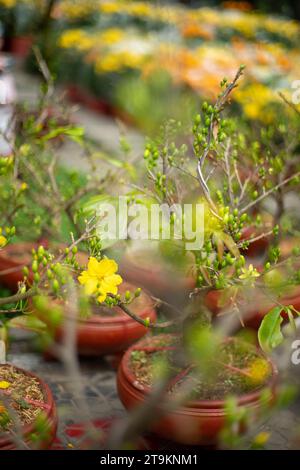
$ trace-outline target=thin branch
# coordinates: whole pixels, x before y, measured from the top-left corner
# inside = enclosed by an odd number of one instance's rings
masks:
[[[296,173],[285,179],[272,188],[261,195],[255,200],[251,202],[245,206],[241,210],[242,213],[247,211],[254,206],[259,202],[270,195],[271,194],[276,191],[283,186],[287,184],[295,178],[299,177],[300,175],[300,171]]]

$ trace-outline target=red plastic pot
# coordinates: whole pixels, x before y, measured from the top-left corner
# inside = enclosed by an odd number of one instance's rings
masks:
[[[30,424],[23,426],[22,430],[21,430],[24,441],[30,448],[39,449],[46,449],[50,448],[55,438],[57,429],[58,421],[56,407],[53,397],[52,393],[48,385],[39,377],[32,373],[17,367],[13,366],[16,370],[17,369],[28,376],[33,377],[38,381],[43,391],[44,397],[44,403],[43,414],[45,415],[48,427],[47,431],[44,438],[36,444],[33,444],[30,438],[30,435],[35,432],[34,424]],[[17,448],[15,442],[8,434],[4,436],[0,436],[0,450],[14,450]]]
[[[112,354],[122,352],[148,332],[148,329],[124,313],[118,306],[109,311],[107,316],[102,316],[95,314],[88,318],[83,320],[79,320],[77,324],[77,350],[80,355],[93,356]],[[151,322],[156,322],[156,312],[151,298],[143,291],[139,298],[135,299],[130,306],[131,310],[142,319],[149,318]],[[121,294],[128,290],[134,292],[137,287],[124,281],[118,290]],[[55,335],[55,339],[60,342],[64,336],[64,326],[57,328]],[[42,318],[46,321],[48,319]]]
[[[219,435],[224,427],[226,420],[225,401],[221,400],[200,400],[188,402],[185,406],[181,406],[174,410],[166,412],[159,417],[151,430],[160,437],[186,445],[213,445],[217,444]],[[142,404],[145,400],[146,396],[150,393],[150,389],[138,383],[130,368],[130,356],[132,351],[137,349],[145,343],[142,339],[138,344],[130,348],[124,355],[118,371],[117,382],[118,392],[121,400],[126,409],[131,410]],[[274,399],[277,375],[277,371],[274,365],[270,362],[272,369],[272,375],[268,384],[254,392],[238,397],[238,406],[246,407],[249,412],[253,412],[253,416],[258,418],[261,414],[263,407],[270,405]],[[266,388],[270,389],[272,392],[263,404],[261,393]],[[159,405],[153,412],[161,411]],[[246,429],[239,429],[242,432]]]

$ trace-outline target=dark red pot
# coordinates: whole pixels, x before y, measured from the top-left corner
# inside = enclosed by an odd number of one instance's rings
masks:
[[[252,309],[250,306],[247,315],[243,319],[246,327],[251,328],[258,330],[264,317],[270,310],[276,306],[276,304],[272,304],[272,302],[267,302],[262,298],[260,302],[258,298],[255,300],[255,304],[260,306]],[[224,309],[230,307],[230,301],[228,301],[226,305],[222,305],[222,290],[215,290],[208,293],[205,300],[205,304],[214,315],[218,314]],[[300,286],[298,286],[289,294],[278,300],[283,306],[293,305],[295,309],[300,310]],[[283,311],[281,312],[282,317],[287,320],[288,318],[287,314]]]
[[[152,292],[155,296],[164,300],[170,298],[175,299],[184,297],[195,287],[195,282],[193,278],[183,273],[172,272],[169,268],[165,268],[162,263],[155,264],[147,252],[145,252],[145,257],[143,257],[143,252],[139,252],[137,258],[135,255],[125,254],[119,265],[119,269],[122,276],[131,282],[139,285]]]
[[[240,250],[243,255],[251,258],[258,257],[264,255],[269,246],[269,238],[271,237],[263,237],[249,244],[248,248],[244,250]],[[260,235],[260,232],[253,227],[248,227],[242,231],[242,236],[241,241],[245,240],[249,240],[256,237]]]
[[[118,353],[122,352],[148,332],[148,329],[130,317],[118,307],[113,309],[114,315],[107,316],[93,315],[87,319],[78,321],[77,330],[77,350],[80,355],[94,356]],[[129,308],[137,315],[143,319],[149,318],[151,322],[156,322],[156,312],[151,298],[143,291],[139,298],[135,299]],[[118,290],[121,294],[128,290],[134,292],[136,287],[124,281]],[[59,327],[56,332],[56,341],[62,341],[64,334],[64,327]]]
[[[185,406],[181,406],[174,410],[165,412],[163,416],[158,419],[151,430],[160,437],[186,445],[215,445],[218,441],[218,436],[224,427],[226,420],[225,401],[221,400],[199,400],[188,402]],[[150,393],[150,389],[138,383],[130,368],[130,358],[131,352],[144,344],[144,340],[142,340],[136,345],[131,347],[124,355],[118,371],[117,382],[118,392],[121,400],[126,409],[131,410],[142,404],[145,400],[146,396]],[[263,406],[269,405],[273,401],[275,394],[275,388],[277,376],[277,371],[274,365],[270,362],[273,371],[272,376],[268,384],[263,388],[255,392],[243,395],[238,398],[238,405],[246,407],[248,411],[253,412],[254,417],[258,419],[261,414]],[[272,392],[266,402],[262,404],[261,394],[263,389],[268,387]],[[240,429],[241,432],[246,429]]]
[[[24,276],[22,270],[23,266],[29,266],[32,260],[31,256],[31,252],[32,248],[37,248],[39,244],[35,244],[31,242],[21,242],[6,246],[5,248],[0,251],[0,283],[5,285],[11,289],[12,291],[16,291],[18,286],[18,282],[22,281]],[[32,271],[29,275],[29,280],[32,281],[33,280]]]
[[[24,276],[22,269],[25,266],[30,267],[32,260],[31,253],[32,249],[37,249],[39,245],[43,245],[44,247],[48,247],[49,243],[46,239],[35,243],[31,242],[21,242],[8,245],[0,251],[0,283],[8,287],[13,291],[16,291],[18,287],[18,282],[22,281]],[[83,264],[87,262],[88,258],[87,253],[80,252],[76,255],[79,262]],[[33,272],[30,270],[28,278],[29,282],[33,282]],[[62,244],[57,246],[63,248]]]
[[[46,408],[42,410],[46,417],[49,428],[48,432],[46,437],[37,444],[32,444],[30,439],[30,435],[35,432],[34,424],[30,424],[25,426],[21,430],[24,441],[30,448],[39,449],[46,449],[50,448],[55,438],[57,429],[58,421],[56,407],[53,397],[52,393],[49,387],[41,378],[30,372],[24,370],[20,368],[13,366],[15,368],[21,371],[25,374],[38,380],[40,384],[44,394]],[[0,450],[16,450],[16,445],[13,439],[9,436],[1,437],[0,435]]]
[[[16,37],[12,37],[10,47],[11,51],[10,52],[18,57],[22,58],[26,58],[29,54],[32,46],[33,44],[33,40],[32,36],[20,36]]]

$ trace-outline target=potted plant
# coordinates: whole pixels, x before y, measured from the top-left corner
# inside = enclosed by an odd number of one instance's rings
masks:
[[[193,146],[179,144],[175,143],[178,127],[174,122],[167,124],[158,138],[147,143],[145,155],[149,185],[141,187],[130,193],[132,199],[149,203],[149,196],[170,207],[169,224],[182,223],[173,202],[186,202],[178,188],[188,187],[180,182],[180,176],[188,179],[190,194],[194,194],[193,185],[200,187],[198,199],[202,206],[202,227],[203,243],[189,250],[194,258],[189,270],[194,279],[194,287],[190,292],[190,301],[179,305],[175,296],[173,305],[183,313],[168,323],[173,326],[179,338],[179,358],[177,345],[166,343],[164,337],[153,337],[130,348],[121,361],[118,377],[118,386],[121,399],[126,407],[130,409],[142,404],[142,410],[151,405],[157,420],[149,428],[161,436],[168,437],[185,444],[204,444],[215,443],[223,436],[225,423],[232,422],[226,403],[227,389],[216,397],[213,392],[219,388],[218,375],[226,374],[229,365],[229,383],[236,381],[230,373],[249,377],[251,365],[232,348],[238,343],[231,337],[240,325],[244,326],[261,311],[258,340],[264,351],[270,351],[270,344],[277,342],[278,327],[285,316],[293,325],[298,305],[292,293],[297,286],[297,253],[283,260],[278,247],[281,229],[278,223],[283,215],[282,203],[285,193],[297,190],[299,175],[298,171],[279,180],[271,154],[265,161],[257,149],[268,145],[268,139],[251,147],[246,144],[249,128],[244,135],[233,121],[222,116],[225,106],[243,71],[242,66],[232,81],[222,80],[220,94],[215,105],[203,104],[202,114],[196,115],[193,126]],[[235,397],[236,416],[244,416],[253,407],[255,421],[260,413],[261,396],[267,396],[268,406],[275,401],[276,368],[263,353],[247,343],[240,347],[248,358],[252,356],[256,365],[253,369],[257,373],[269,371],[256,389],[230,390]],[[184,390],[187,375],[192,383],[191,395],[196,394],[195,402],[187,396],[183,402],[175,402],[174,411],[169,393],[178,381]],[[264,168],[260,181],[255,183],[241,179],[240,172],[245,161]],[[255,264],[247,257],[247,246],[267,237],[269,249]],[[280,208],[267,219],[273,223],[264,229],[262,215],[266,210],[262,203],[274,196]],[[163,369],[165,373],[159,397],[153,362],[170,362]],[[217,302],[222,297],[222,312],[216,312],[208,300],[212,294]],[[210,326],[214,313],[223,313],[217,318],[216,330]],[[191,241],[183,230],[181,246]],[[236,434],[246,430],[242,422],[235,428]],[[258,226],[259,234],[253,237],[253,226]],[[163,405],[166,393],[172,404]],[[216,342],[215,335],[221,330],[223,334]],[[210,379],[212,379],[212,395],[208,392]],[[163,358],[151,357],[163,351]],[[238,410],[243,403],[246,407],[240,414]],[[204,391],[204,395],[197,395],[199,388]],[[224,360],[218,361],[226,350]],[[137,426],[131,420],[128,426]],[[179,242],[174,236],[174,246]],[[206,381],[207,370],[211,374]],[[278,203],[277,191],[281,192]],[[167,357],[171,350],[173,358]]]
[[[23,314],[24,305],[22,300],[25,288],[19,290],[20,299],[15,303],[15,296],[11,294],[7,296],[1,291],[0,301],[1,305],[0,322],[0,450],[23,449],[46,449],[50,447],[55,438],[58,421],[56,407],[51,390],[43,379],[32,373],[7,362],[6,355],[8,343],[8,332],[13,320]],[[13,234],[13,230],[6,228],[6,232],[1,231],[0,241],[2,246],[8,243]]]
[[[167,386],[170,401],[176,399],[176,394],[183,393],[185,387],[189,387],[189,393],[185,394],[185,401],[181,397],[180,405],[171,405],[167,400],[164,405],[162,400],[155,408],[158,418],[151,427],[152,431],[162,438],[186,445],[216,445],[220,440],[234,413],[237,433],[245,431],[250,424],[262,417],[275,401],[274,397],[277,374],[275,367],[262,353],[253,346],[232,338],[219,344],[211,359],[210,374],[204,375],[197,369],[197,362],[188,362],[177,368]],[[176,344],[178,337],[170,335],[158,335],[151,338],[141,340],[127,351],[122,359],[118,373],[118,390],[120,398],[125,407],[130,410],[142,405],[150,394],[158,377],[155,373],[155,368],[159,366],[159,361],[166,361],[170,368],[175,368],[170,357],[176,350]],[[229,396],[236,396],[234,411],[230,409],[230,403]]]
[[[50,447],[55,438],[57,426],[57,416],[55,403],[51,392],[47,384],[39,377],[27,371],[13,365],[4,363],[0,365],[0,395],[1,399],[0,418],[0,450],[27,449],[46,449]],[[15,429],[16,424],[18,430],[16,434]]]

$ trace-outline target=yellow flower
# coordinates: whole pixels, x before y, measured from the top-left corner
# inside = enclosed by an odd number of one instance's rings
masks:
[[[7,243],[7,239],[2,235],[0,235],[0,248],[3,248]]]
[[[78,29],[71,29],[73,30],[68,30],[61,35],[58,42],[59,46],[64,49],[68,49],[75,48],[81,51],[87,51],[93,47],[93,40],[85,31]]]
[[[248,268],[242,268],[242,274],[238,277],[243,280],[248,279],[254,279],[260,276],[259,272],[255,269],[251,263]]]
[[[2,5],[7,8],[11,8],[15,7],[16,3],[16,0],[0,0],[0,5]]]
[[[270,433],[266,432],[259,432],[254,438],[254,444],[258,445],[259,446],[264,446],[268,441],[270,437]]]
[[[122,279],[120,275],[116,274],[118,267],[117,263],[113,260],[107,259],[103,259],[99,262],[95,257],[91,257],[88,263],[87,270],[82,272],[78,279],[80,284],[84,285],[86,294],[89,295],[98,295],[97,300],[100,302],[104,302],[108,293],[116,295],[118,291],[118,285],[122,283]]]
[[[258,358],[253,360],[253,361],[247,369],[247,371],[249,375],[249,381],[254,384],[257,385],[264,383],[269,376],[271,372],[270,363],[269,365],[268,361],[262,358]]]
[[[5,381],[0,381],[0,389],[5,389],[9,388],[11,384],[9,382]]]

